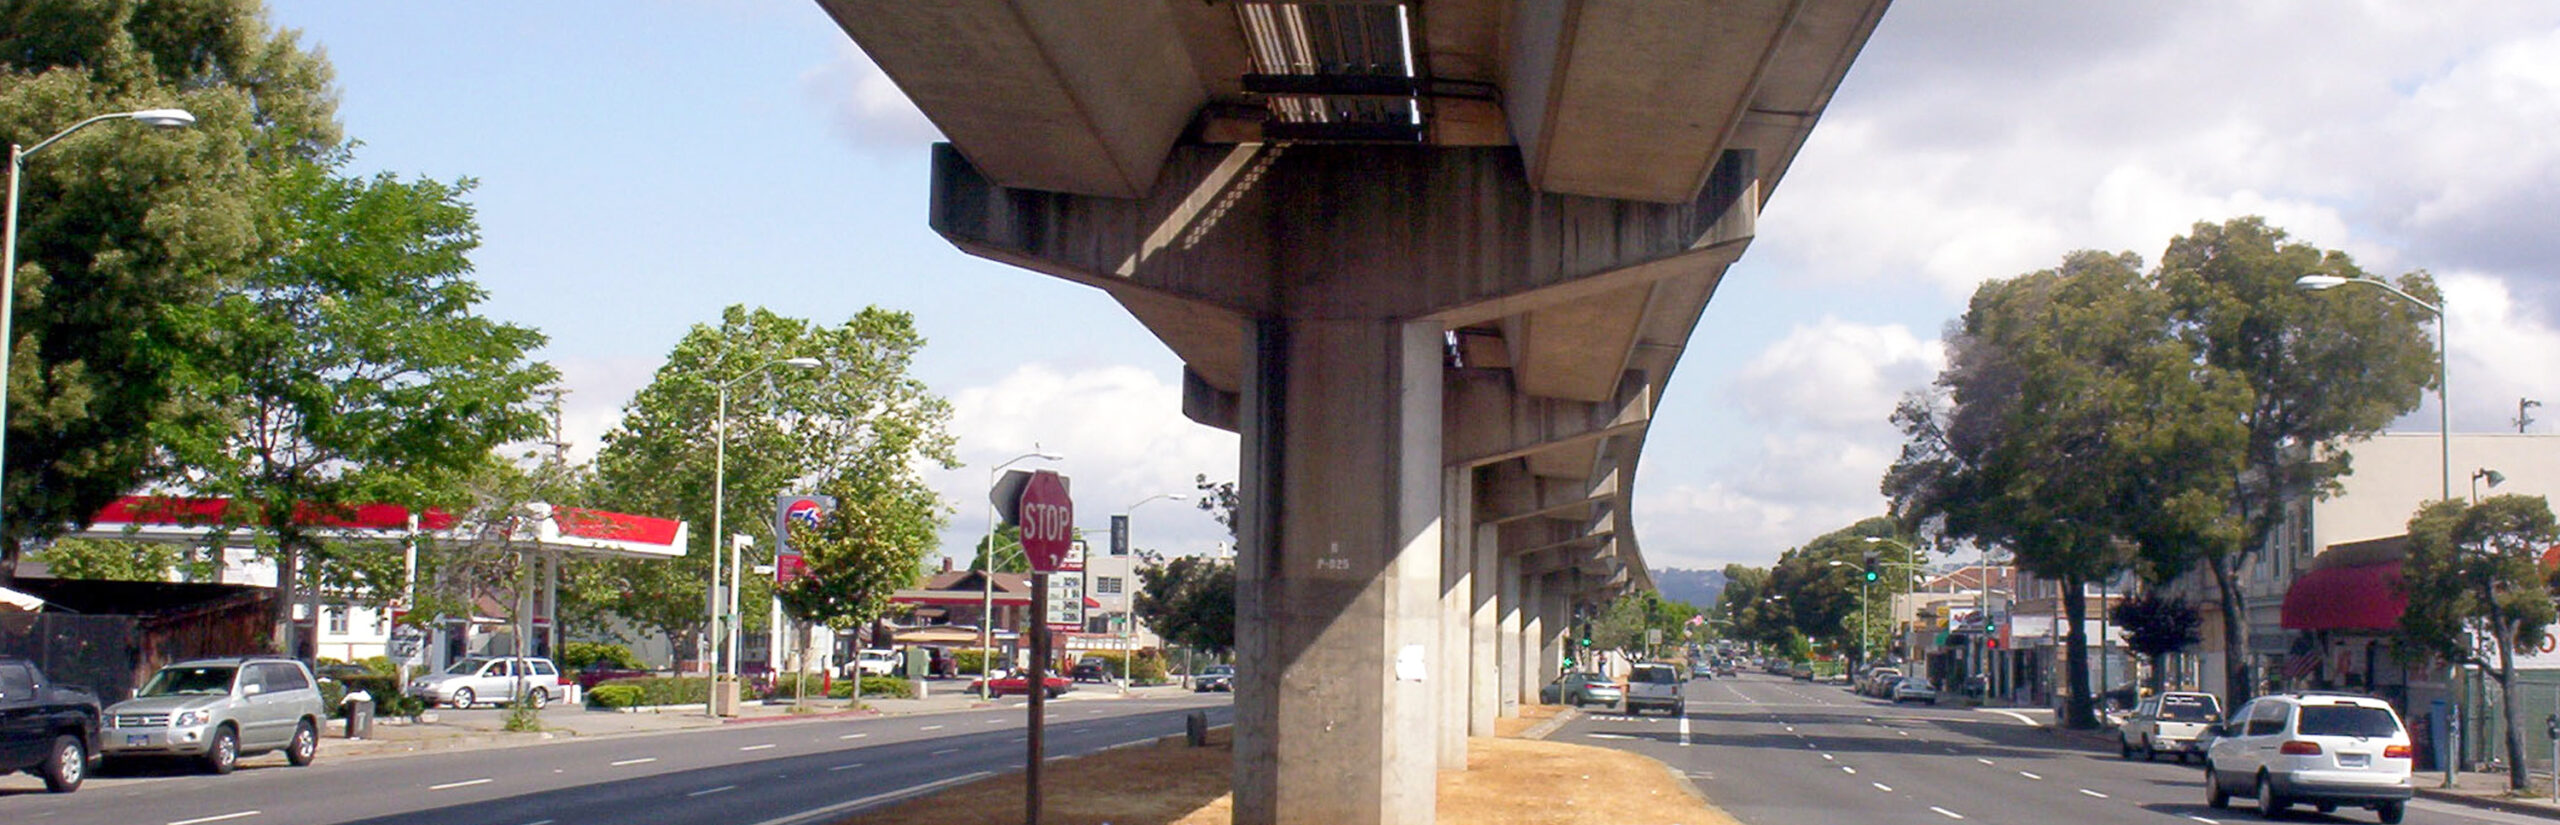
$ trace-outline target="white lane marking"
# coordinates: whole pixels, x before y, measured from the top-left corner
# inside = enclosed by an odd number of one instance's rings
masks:
[[[168,822],[167,825],[201,825],[201,823],[208,823],[260,815],[263,811],[255,810]]]
[[[2043,780],[2042,776],[2034,773],[2021,770],[2023,771],[2018,771],[2019,775],[2031,780]]]
[[[1959,820],[1966,819],[1963,815],[1957,813],[1937,806],[1931,806],[1930,810],[1949,818]]]
[[[746,746],[742,746],[737,750],[744,751],[752,751],[775,748],[775,744],[768,743]]]
[[[827,771],[834,772],[861,768],[866,763],[851,763],[847,764],[831,767]]]
[[[753,825],[799,825],[823,820],[838,814],[889,801],[922,795],[954,785],[972,781],[992,775],[991,771],[979,771],[973,773],[879,794],[768,819]]]
[[[1005,720],[1001,718],[993,718],[984,720],[984,724],[994,725],[997,724],[1002,724]]]
[[[1910,735],[1907,731],[1896,730],[1897,735],[1904,736],[1906,737]]]
[[[866,733],[855,733],[838,736],[840,740],[848,740],[864,738],[869,735]]]
[[[1683,715],[1679,720],[1680,745],[1687,748],[1691,743],[1691,732],[1690,721],[1687,716]]]
[[[1822,754],[1821,757],[1827,761],[1835,761],[1834,756],[1830,754]]]
[[[650,763],[658,760],[654,757],[637,758],[621,760],[610,762],[608,766],[624,766]]]
[[[1986,766],[1995,764],[1991,759],[1976,757],[1976,761]]]
[[[2108,794],[2085,788],[2078,789],[2079,793],[2096,798],[2105,799],[2110,798]]]
[[[697,797],[725,792],[739,787],[735,785],[725,785],[688,793],[687,797]]]
[[[937,757],[959,752],[960,748],[950,748],[933,751],[928,755]]]
[[[1795,730],[1794,726],[1788,725],[1790,726],[1785,726],[1785,730],[1788,732],[1794,732]]]
[[[1977,709],[1986,712],[2008,716],[2023,725],[2036,726],[2036,722],[2022,714],[2012,711],[1997,709]]]
[[[2221,825],[2220,821],[2199,816],[2190,815],[2186,816],[2191,820],[2209,825]]]
[[[929,731],[940,730],[944,728],[944,725],[927,725],[929,726],[924,726],[919,729],[921,731]]]
[[[551,825],[557,820],[549,819],[545,819],[527,823],[523,825]]]
[[[1857,773],[1853,767],[1847,766],[1839,766],[1845,773],[1853,775]]]
[[[490,778],[480,778],[476,779],[445,783],[429,786],[428,790],[443,790],[489,783],[495,781]]]
[[[1944,748],[1945,753],[1952,755],[1958,753],[1957,749],[1952,747]]]
[[[1871,785],[1881,792],[1886,792],[1890,793],[1894,790],[1891,787],[1884,784],[1871,782]]]
[[[1027,742],[1027,737],[1014,737],[1007,741],[1014,743],[1022,743]]]
[[[1588,738],[1629,740],[1639,738],[1634,736],[1619,734],[1594,732],[1586,734]]]

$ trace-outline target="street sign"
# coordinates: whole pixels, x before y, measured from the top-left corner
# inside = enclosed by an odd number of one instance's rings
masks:
[[[1035,473],[1024,487],[1017,512],[1022,546],[1035,573],[1062,570],[1073,547],[1073,509],[1064,478],[1054,472],[1043,470]]]
[[[1110,517],[1110,555],[1115,556],[1127,556],[1130,551],[1130,523],[1128,514],[1115,514]]]
[[[417,666],[424,664],[424,646],[425,634],[418,627],[408,625],[394,627],[386,647],[387,657],[400,664]]]

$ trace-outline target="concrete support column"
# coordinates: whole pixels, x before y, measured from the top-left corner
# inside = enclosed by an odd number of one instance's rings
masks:
[[[1526,664],[1521,643],[1523,619],[1520,557],[1506,553],[1500,555],[1499,571],[1495,576],[1498,627],[1495,634],[1500,675],[1504,684],[1516,683],[1518,674]],[[1513,718],[1519,716],[1519,697],[1516,691],[1496,690],[1500,698],[1499,716]]]
[[[1470,735],[1491,736],[1502,707],[1502,674],[1506,673],[1499,660],[1497,585],[1500,574],[1499,529],[1491,524],[1475,527],[1474,552],[1470,560],[1474,570],[1475,589],[1471,615],[1469,645],[1471,689],[1468,718]]]
[[[1476,586],[1473,532],[1465,526],[1472,523],[1474,472],[1468,467],[1444,469],[1440,627],[1439,665],[1433,676],[1439,680],[1438,709],[1441,715],[1438,754],[1440,770],[1465,770],[1467,737],[1478,734],[1471,719],[1471,696],[1474,666],[1470,653]]]
[[[1528,575],[1520,577],[1522,592],[1521,602],[1522,626],[1517,638],[1525,658],[1516,672],[1513,682],[1517,704],[1523,706],[1536,705],[1538,691],[1545,681],[1542,677],[1543,668],[1539,664],[1542,654],[1545,621],[1543,613],[1544,575]]]
[[[1443,328],[1432,322],[1263,318],[1249,326],[1238,415],[1241,434],[1237,649],[1241,672],[1236,700],[1234,822],[1244,825],[1433,823],[1440,715],[1433,651],[1440,644]]]
[[[1538,673],[1540,686],[1553,681],[1563,673],[1562,661],[1567,651],[1569,616],[1568,608],[1570,595],[1567,585],[1560,574],[1550,573],[1541,577],[1536,608],[1540,616],[1541,633]]]

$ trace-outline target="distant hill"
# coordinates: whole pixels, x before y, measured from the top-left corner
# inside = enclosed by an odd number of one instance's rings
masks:
[[[1711,607],[1719,601],[1727,582],[1722,570],[1669,568],[1652,570],[1652,574],[1660,594],[1667,600],[1686,602],[1702,609]]]

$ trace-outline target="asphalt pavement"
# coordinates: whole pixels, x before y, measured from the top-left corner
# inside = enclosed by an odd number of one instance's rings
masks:
[[[178,765],[94,778],[78,793],[0,792],[0,821],[18,825],[210,825],[221,822],[242,825],[578,825],[612,823],[792,825],[1023,767],[1027,754],[1026,714],[1018,702],[992,707],[915,715],[780,721],[596,738],[568,738],[539,745],[333,761],[325,744],[318,764],[296,769],[273,757],[246,760],[233,776],[204,776]],[[1045,741],[1050,759],[1181,734],[1187,713],[1204,709],[1214,725],[1231,721],[1231,696],[1215,694],[1054,703],[1049,707]]]
[[[1855,695],[1844,687],[1747,674],[1740,678],[1689,682],[1686,717],[1589,712],[1560,726],[1547,739],[1630,750],[1654,757],[1687,776],[1711,802],[1749,825],[1796,825],[1906,823],[2131,824],[2255,822],[2256,815],[2238,810],[2214,810],[2204,805],[2201,769],[2193,764],[2129,761],[2082,738],[2060,736],[2014,710],[1896,705]],[[2410,803],[2408,822],[2548,825],[2548,820],[2421,799]],[[2297,807],[2284,822],[2375,822],[2373,813],[2357,808],[2323,814]]]

